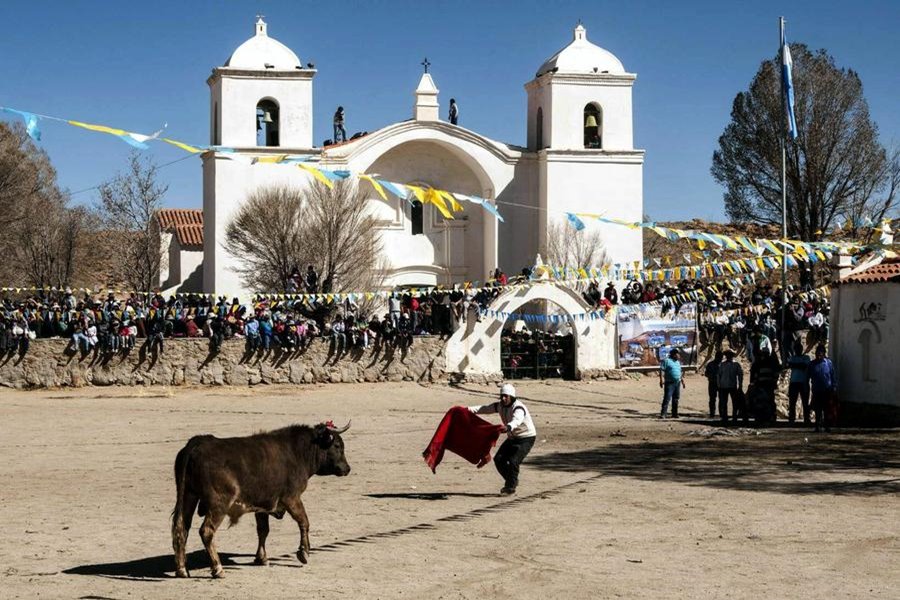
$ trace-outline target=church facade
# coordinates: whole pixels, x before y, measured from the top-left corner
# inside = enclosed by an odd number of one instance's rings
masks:
[[[379,174],[386,180],[428,186],[483,198],[496,204],[506,222],[501,222],[477,205],[465,204],[465,211],[446,221],[431,204],[416,211],[409,202],[390,196],[387,202],[371,189],[370,208],[379,220],[388,268],[387,285],[446,285],[467,281],[484,281],[496,267],[515,274],[546,249],[548,232],[553,221],[566,221],[565,212],[584,212],[633,221],[642,220],[642,176],[644,152],[634,148],[632,129],[632,88],[635,78],[614,55],[588,41],[584,26],[577,25],[571,42],[547,60],[525,86],[527,97],[527,143],[521,146],[500,142],[440,119],[439,91],[430,73],[424,73],[415,92],[411,119],[390,125],[349,142],[323,147],[314,146],[312,109],[315,68],[304,65],[293,51],[268,35],[266,23],[258,19],[253,36],[234,51],[225,65],[214,69],[207,82],[210,88],[210,144],[233,148],[234,152],[206,152],[203,156],[203,241],[202,292],[233,295],[272,290],[247,290],[234,269],[241,259],[224,248],[225,229],[240,205],[254,190],[270,185],[309,186],[313,177],[300,169],[277,164],[253,162],[253,158],[281,155],[312,156],[323,169]],[[642,260],[641,231],[597,223],[608,262],[622,263]]]

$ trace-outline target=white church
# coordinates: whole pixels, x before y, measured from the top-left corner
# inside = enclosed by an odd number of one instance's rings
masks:
[[[372,189],[370,206],[379,219],[389,266],[388,285],[445,285],[467,281],[484,281],[496,267],[514,275],[545,251],[548,226],[571,212],[585,212],[632,221],[642,220],[642,175],[644,151],[633,148],[632,87],[636,78],[613,54],[589,42],[585,27],[577,25],[570,43],[547,59],[525,86],[527,97],[527,144],[523,146],[500,142],[443,120],[438,88],[430,73],[424,73],[414,93],[411,117],[345,143],[317,148],[313,141],[313,84],[317,71],[310,65],[305,67],[295,52],[268,35],[267,24],[260,18],[255,24],[254,35],[235,50],[224,66],[214,68],[207,82],[210,89],[210,144],[232,148],[246,158],[286,155],[314,156],[322,169],[378,174],[386,180],[427,186],[481,197],[494,202],[506,221],[502,223],[479,206],[467,203],[454,220],[445,220],[431,204],[415,210],[408,202],[389,195],[386,202]],[[235,153],[208,151],[203,156],[203,202],[202,219],[202,262],[197,257],[198,246],[184,243],[185,232],[172,228],[164,238],[183,245],[167,249],[170,263],[163,279],[170,290],[236,295],[268,290],[247,290],[233,268],[241,260],[224,248],[225,228],[238,207],[258,187],[274,185],[309,186],[313,178],[301,169],[234,159]],[[622,263],[643,260],[641,231],[597,223],[609,262]]]

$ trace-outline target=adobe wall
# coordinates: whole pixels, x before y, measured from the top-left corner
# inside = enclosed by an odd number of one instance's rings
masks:
[[[443,354],[444,341],[437,337],[418,336],[409,350],[384,348],[354,349],[337,357],[331,349],[329,340],[316,338],[304,352],[286,354],[275,348],[265,355],[260,352],[253,356],[245,356],[243,339],[227,340],[218,354],[209,355],[207,339],[182,339],[166,340],[163,353],[154,360],[137,347],[127,356],[115,355],[108,358],[90,353],[84,357],[70,349],[67,339],[35,339],[25,356],[5,354],[0,357],[0,386],[18,388],[38,388],[98,385],[253,385],[263,383],[296,383],[403,381],[434,381],[443,377],[446,360]]]

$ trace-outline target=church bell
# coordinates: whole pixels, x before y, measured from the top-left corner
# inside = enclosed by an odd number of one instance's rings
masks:
[[[598,127],[598,124],[596,118],[593,114],[589,114],[586,118],[585,125],[583,125],[587,128],[591,128]]]
[[[269,111],[265,111],[263,115],[263,117],[262,121],[266,123],[273,123],[274,121]]]

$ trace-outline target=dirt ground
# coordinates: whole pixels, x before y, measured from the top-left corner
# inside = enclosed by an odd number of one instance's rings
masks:
[[[165,389],[114,388],[0,393],[0,597],[7,598],[619,598],[900,598],[900,541],[896,519],[900,505],[900,430],[838,431],[829,435],[784,426],[758,431],[714,430],[704,420],[705,381],[690,376],[680,422],[657,420],[659,389],[654,379],[582,383],[519,383],[519,392],[534,414],[539,439],[523,468],[518,496],[498,497],[502,482],[491,464],[480,470],[450,453],[433,475],[420,457],[443,413],[452,405],[485,403],[495,387],[400,384],[285,387]],[[193,434],[240,435],[296,423],[351,419],[354,425],[344,437],[352,472],[347,478],[314,477],[304,498],[311,522],[312,556],[305,567],[293,555],[300,538],[290,517],[272,523],[268,567],[252,566],[257,537],[251,514],[217,536],[227,576],[212,581],[195,522],[188,541],[191,580],[174,579],[169,518],[176,497],[172,468],[176,453]]]

